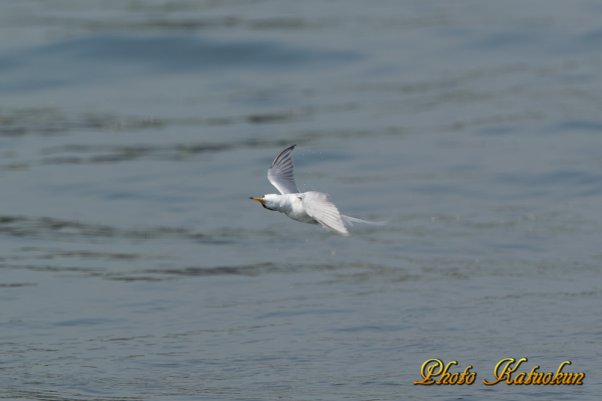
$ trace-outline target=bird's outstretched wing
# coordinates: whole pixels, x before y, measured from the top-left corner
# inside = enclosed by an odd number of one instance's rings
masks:
[[[310,191],[302,194],[302,202],[305,209],[306,213],[324,227],[335,231],[343,235],[350,235],[343,221],[342,216],[336,206],[332,202],[327,194],[319,192]]]
[[[299,192],[296,185],[293,172],[294,168],[292,158],[292,152],[296,145],[291,145],[279,153],[272,163],[271,167],[267,172],[267,176],[270,183],[282,194],[295,193]]]

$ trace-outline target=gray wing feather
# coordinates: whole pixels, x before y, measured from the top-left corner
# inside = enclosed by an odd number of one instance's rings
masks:
[[[336,206],[332,202],[327,194],[319,192],[310,191],[303,194],[302,200],[306,213],[324,227],[335,231],[343,235],[350,235],[343,221],[342,216]]]
[[[281,151],[272,163],[271,167],[267,172],[267,176],[270,183],[282,194],[293,193],[299,193],[294,178],[294,167],[292,157],[292,152],[296,145],[292,145]]]

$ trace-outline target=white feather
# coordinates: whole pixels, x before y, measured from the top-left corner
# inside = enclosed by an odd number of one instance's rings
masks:
[[[343,221],[341,213],[330,199],[328,195],[320,192],[311,191],[302,194],[302,203],[306,213],[324,227],[335,231],[345,235],[350,235]]]
[[[267,172],[267,176],[270,183],[282,194],[295,193],[299,193],[294,178],[294,167],[292,157],[292,152],[296,145],[292,145],[280,152],[273,161],[271,167]]]

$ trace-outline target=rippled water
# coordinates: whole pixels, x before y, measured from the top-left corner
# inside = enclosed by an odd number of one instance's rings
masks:
[[[46,1],[20,0],[0,3],[0,356],[0,397],[8,399],[57,400],[263,400],[598,399],[600,392],[602,277],[602,116],[602,7],[595,1],[418,2],[280,1]],[[294,142],[299,188],[328,191],[345,214],[389,222],[385,227],[357,227],[351,237],[344,238],[264,210],[247,197],[272,192],[264,173],[277,151]],[[565,359],[574,361],[569,370],[587,373],[584,386],[481,386],[501,358],[524,356],[551,372]],[[414,387],[422,361],[435,357],[475,366],[478,384],[468,387]]]

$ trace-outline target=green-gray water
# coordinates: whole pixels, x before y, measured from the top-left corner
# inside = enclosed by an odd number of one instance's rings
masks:
[[[601,392],[602,290],[602,6],[596,1],[260,1],[19,1],[2,1],[0,8],[0,398],[42,400],[387,400],[529,399],[598,400]],[[247,197],[273,192],[264,173],[278,151],[295,142],[296,179],[301,189],[327,191],[345,214],[389,223],[384,227],[359,227],[348,239],[262,209]],[[551,372],[566,358],[574,362],[567,371],[587,372],[584,386],[482,386],[500,358],[521,356]],[[423,361],[436,357],[473,365],[479,376],[474,386],[413,386]]]

